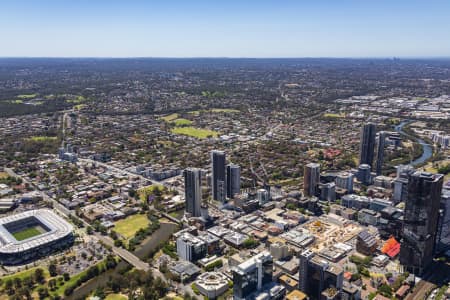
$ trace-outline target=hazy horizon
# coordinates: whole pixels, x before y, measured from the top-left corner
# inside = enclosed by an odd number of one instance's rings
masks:
[[[450,2],[443,0],[421,1],[417,0],[377,1],[341,0],[295,1],[291,0],[271,1],[240,1],[234,0],[217,2],[203,0],[183,1],[179,0],[159,1],[81,0],[77,1],[63,0],[17,0],[1,2],[0,7],[0,31],[3,46],[0,50],[0,57],[65,58],[370,58],[441,58],[450,56],[450,39],[444,38],[450,34]]]

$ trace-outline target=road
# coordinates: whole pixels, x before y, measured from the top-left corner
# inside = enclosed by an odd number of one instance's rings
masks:
[[[64,215],[68,216],[70,215],[74,215],[74,212],[71,211],[54,199],[50,197],[44,192],[39,190],[35,184],[34,183],[27,180],[19,174],[15,173],[12,169],[8,168],[4,168],[5,172],[10,176],[15,177],[22,179],[23,182],[35,188],[35,190],[39,192],[43,200],[47,201],[52,202],[54,208],[58,211]]]
[[[120,257],[135,267],[136,269],[146,271],[150,270],[150,267],[148,263],[144,262],[141,260],[136,256],[127,250],[125,249],[114,246],[114,242],[110,237],[101,235],[100,233],[94,233],[95,236],[102,242],[106,245],[110,246],[113,252]]]
[[[421,280],[414,288],[413,292],[408,295],[405,299],[406,300],[415,300],[420,299],[420,300],[428,298],[425,296],[437,286],[427,281]]]
[[[405,300],[418,300],[426,299],[428,294],[433,290],[439,286],[447,282],[448,274],[448,266],[442,263],[437,262],[433,262],[433,264],[420,281],[416,285],[413,290],[413,292],[408,295]]]
[[[137,174],[112,166],[108,164],[97,161],[90,159],[83,158],[79,158],[78,161],[86,163],[90,163],[101,166],[108,169],[112,170],[118,173],[126,174],[129,176],[137,177],[143,181],[148,182],[155,185],[159,185],[167,187],[170,190],[177,190],[180,194],[184,194],[184,190],[182,188],[178,187],[174,187],[163,182],[147,178],[141,175]]]

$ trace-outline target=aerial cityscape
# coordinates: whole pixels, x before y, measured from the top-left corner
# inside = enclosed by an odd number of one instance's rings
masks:
[[[25,49],[11,36],[21,37],[23,28],[14,22],[4,41],[21,50],[0,49],[0,300],[16,299],[123,300],[129,299],[344,300],[372,299],[439,300],[450,299],[450,59],[428,47],[428,52],[407,52],[414,34],[393,45],[392,56],[373,55],[362,45],[358,55],[337,44],[338,53],[278,52],[271,30],[280,24],[297,28],[301,23],[273,19],[267,34],[269,56],[249,46],[247,55],[241,55],[231,40],[228,54],[218,51],[205,55],[187,42],[185,56],[168,47],[166,56],[160,52],[117,54],[108,41],[104,49],[95,40],[89,49],[74,45],[79,54],[65,51],[66,42],[61,40],[62,47],[47,45],[45,24],[36,23],[36,33],[46,37]],[[130,5],[112,0],[110,8],[105,4],[43,2],[42,6],[21,1],[1,5],[0,18],[18,15],[24,5],[47,16],[54,9],[68,17],[82,9],[107,10],[99,19],[122,13],[125,29],[132,24],[131,6],[142,25],[156,24],[160,17],[143,22],[139,17],[167,12],[165,4],[150,5],[142,3]],[[209,14],[215,7],[218,21],[236,7],[276,16],[279,6],[265,2],[255,9],[243,4],[200,4],[195,1],[185,12],[194,15],[194,7]],[[380,9],[374,6],[350,8],[349,4],[329,4],[350,14],[363,9]],[[58,17],[63,32],[71,32],[73,24]],[[302,6],[285,1],[284,13]],[[320,4],[303,4],[313,14]],[[84,22],[92,22],[93,12],[86,12]],[[450,14],[450,6],[444,3],[439,9]],[[234,21],[241,25],[243,15],[236,14]],[[73,43],[84,41],[75,33]],[[332,37],[318,35],[316,42]],[[448,40],[441,48],[450,51]],[[116,49],[129,51],[123,44]],[[242,38],[249,32],[235,33]],[[248,16],[250,25],[256,17]]]

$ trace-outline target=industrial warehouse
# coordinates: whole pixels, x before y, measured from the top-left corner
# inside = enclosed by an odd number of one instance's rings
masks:
[[[31,261],[50,254],[56,251],[66,249],[74,242],[73,227],[67,222],[50,210],[46,209],[39,209],[8,216],[0,219],[0,263],[3,265],[17,265],[27,263]]]

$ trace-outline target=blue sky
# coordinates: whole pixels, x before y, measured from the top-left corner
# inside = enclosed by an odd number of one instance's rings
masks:
[[[281,57],[401,57],[450,56],[450,0],[275,0],[270,1],[260,0],[163,0],[159,1],[145,0],[0,0],[0,56],[77,57]]]

